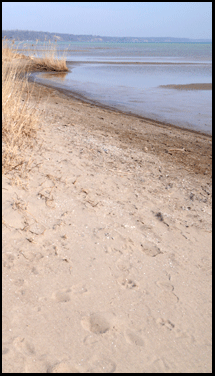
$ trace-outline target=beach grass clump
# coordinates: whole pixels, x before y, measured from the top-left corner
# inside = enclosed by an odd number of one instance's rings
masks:
[[[22,74],[25,69],[27,64],[20,61],[24,59],[18,55],[11,46],[3,44],[2,49],[2,174],[16,169],[20,170],[29,163],[29,159],[27,156],[29,152],[29,148],[32,148],[36,135],[36,130],[38,122],[38,114],[35,106],[30,105],[30,100],[31,92],[27,78]]]
[[[17,48],[18,51],[24,51],[26,55],[21,55],[24,56],[27,62],[27,67],[29,71],[43,71],[68,72],[68,68],[66,64],[66,49],[63,54],[59,55],[61,51],[58,50],[56,43],[47,42],[43,43],[38,49],[38,39],[37,42],[31,45],[26,49],[25,44],[22,49]]]
[[[34,91],[34,84],[28,82],[27,74],[33,71],[63,71],[68,70],[65,59],[60,60],[56,58],[56,53],[52,52],[39,58],[34,58],[17,53],[17,49],[14,48],[14,44],[3,39],[2,44],[2,173],[7,173],[12,171],[25,169],[29,165],[30,157],[30,151],[36,143],[36,137],[41,114],[39,113],[38,106],[39,99],[32,100],[32,95]]]
[[[45,57],[39,58],[31,57],[29,58],[27,67],[29,71],[39,71],[54,72],[52,71],[59,72],[64,72],[68,71],[68,69],[66,65],[66,61],[64,60],[57,60],[52,56],[48,56],[50,57]]]
[[[56,44],[51,44],[53,43],[48,42],[48,44],[44,46],[44,48],[42,51],[42,56],[40,57],[36,57],[34,53],[34,55],[29,57],[30,61],[29,63],[30,65],[29,69],[31,70],[31,69],[35,71],[50,71],[63,72],[67,72],[68,68],[66,64],[66,60],[64,55],[60,56],[58,54],[57,48]]]

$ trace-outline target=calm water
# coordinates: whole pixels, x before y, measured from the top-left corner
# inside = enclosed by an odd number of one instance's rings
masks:
[[[179,90],[159,87],[159,85],[201,83],[212,83],[212,43],[206,43],[127,43],[62,43],[58,42],[59,54],[65,53],[70,72],[66,74],[37,74],[36,80],[73,91],[100,103],[150,118],[201,131],[212,134],[212,91],[194,90]],[[38,55],[43,47],[42,43],[37,45]]]

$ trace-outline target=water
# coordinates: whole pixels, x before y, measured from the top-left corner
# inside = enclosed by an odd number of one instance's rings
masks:
[[[70,71],[66,74],[37,74],[37,80],[55,86],[71,90],[99,103],[111,106],[127,112],[131,112],[149,118],[162,121],[187,128],[201,131],[205,133],[212,134],[212,90],[180,90],[161,87],[161,85],[178,84],[212,83],[212,43],[206,43],[77,43],[68,43],[58,42],[57,46],[59,54],[66,53],[66,59]],[[43,47],[42,42],[37,45],[38,54]]]

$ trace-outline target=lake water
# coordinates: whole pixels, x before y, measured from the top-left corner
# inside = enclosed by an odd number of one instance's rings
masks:
[[[161,87],[161,85],[178,84],[212,83],[212,43],[206,43],[77,43],[79,42],[69,43],[57,42],[59,54],[65,54],[70,72],[65,74],[37,74],[35,79],[39,82],[66,89],[81,95],[90,100],[122,110],[149,118],[212,134],[212,90],[180,90]],[[43,47],[42,43],[37,45],[38,55]]]

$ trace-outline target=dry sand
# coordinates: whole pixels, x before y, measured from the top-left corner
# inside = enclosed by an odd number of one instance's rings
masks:
[[[33,167],[27,180],[20,180],[20,186],[12,184],[12,174],[3,177],[3,373],[109,373],[113,372],[120,373],[206,373],[211,372],[211,173],[211,137],[131,116],[78,101],[50,88],[42,88],[40,93],[41,101],[40,108],[44,114],[39,137],[43,142],[41,147],[35,150]]]

